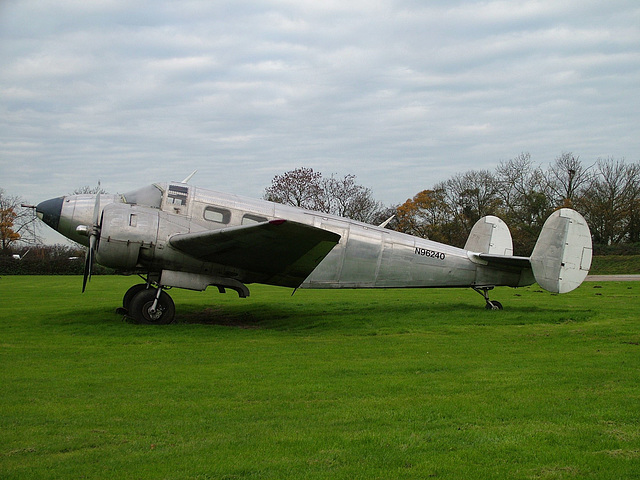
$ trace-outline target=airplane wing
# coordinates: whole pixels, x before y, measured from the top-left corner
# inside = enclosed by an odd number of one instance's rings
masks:
[[[212,262],[229,267],[244,283],[262,283],[297,288],[341,239],[339,234],[296,222],[285,220],[274,220],[253,225],[233,227],[207,231],[173,235],[169,241],[170,245],[193,257],[206,262]]]

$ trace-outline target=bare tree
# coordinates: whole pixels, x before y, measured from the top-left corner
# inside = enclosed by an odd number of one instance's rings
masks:
[[[333,214],[363,222],[369,223],[373,222],[377,212],[382,209],[382,205],[373,199],[372,193],[370,189],[356,183],[356,175],[348,174],[341,178],[336,177],[333,173],[330,178],[324,179],[323,183],[324,197],[324,211]]]
[[[638,218],[640,199],[640,163],[628,164],[624,159],[618,160],[608,158],[597,161],[595,174],[579,205],[584,212],[591,229],[595,243],[610,245],[638,238]]]
[[[477,220],[484,216],[491,214],[497,214],[501,201],[498,195],[498,183],[492,173],[487,170],[472,171],[461,174],[457,174],[445,182],[448,202],[463,230],[468,234]]]
[[[12,246],[18,242],[30,244],[37,243],[39,239],[36,228],[37,228],[36,218],[33,209],[22,206],[23,200],[18,196],[10,196],[5,194],[4,190],[0,189],[0,241],[3,254],[9,253]]]
[[[271,186],[266,188],[264,196],[266,200],[308,209],[321,211],[325,211],[324,198],[324,194],[322,182],[322,174],[313,170],[312,168],[301,167],[294,170],[288,171],[281,175],[276,175],[272,180]]]
[[[374,200],[370,189],[356,183],[356,176],[349,174],[341,178],[333,175],[329,178],[323,178],[321,172],[316,172],[311,168],[302,167],[274,177],[271,186],[265,190],[264,198],[267,200],[331,214],[337,215],[368,223],[375,221],[383,208],[381,204]]]
[[[582,196],[592,179],[591,167],[584,167],[578,156],[574,156],[571,152],[562,152],[549,167],[546,173],[547,184],[553,203],[557,206],[573,208],[575,203],[576,198]]]
[[[530,253],[546,219],[553,210],[554,206],[549,193],[546,177],[541,168],[534,166],[529,153],[522,153],[513,159],[499,164],[496,170],[496,177],[499,185],[498,194],[502,201],[503,219],[509,224],[514,242],[514,250],[519,254],[526,254]]]
[[[108,192],[101,187],[100,182],[98,182],[97,186],[93,187],[91,187],[88,185],[83,186],[79,188],[77,188],[71,193],[72,195],[85,194],[107,194]]]
[[[542,170],[538,167],[534,167],[529,153],[522,153],[516,157],[505,162],[501,162],[496,169],[496,176],[498,184],[498,194],[502,200],[503,206],[507,214],[521,221],[529,221],[530,224],[532,219],[525,218],[531,213],[531,208],[527,205],[528,201],[534,196],[533,193],[537,193],[546,194],[546,179]]]

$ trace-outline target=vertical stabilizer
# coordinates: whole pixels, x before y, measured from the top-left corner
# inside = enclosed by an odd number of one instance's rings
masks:
[[[530,260],[536,281],[542,288],[555,293],[565,293],[573,290],[579,286],[587,275],[591,265],[592,253],[592,246],[590,230],[584,218],[577,212],[571,209],[563,208],[553,213],[546,221],[531,255]]]
[[[506,223],[496,216],[485,216],[478,220],[473,227],[466,242],[464,249],[471,252],[492,254],[497,255],[513,255],[513,246],[511,234]]]

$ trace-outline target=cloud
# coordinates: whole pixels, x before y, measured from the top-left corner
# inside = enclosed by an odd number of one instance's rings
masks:
[[[11,0],[0,5],[0,167],[4,190],[39,201],[100,180],[109,191],[125,191],[155,180],[180,179],[198,167],[198,185],[259,197],[274,175],[299,166],[310,166],[325,173],[352,173],[386,203],[399,202],[453,174],[475,168],[493,168],[498,162],[528,150],[537,162],[547,163],[563,151],[573,151],[587,161],[610,155],[637,161],[640,70],[640,8],[634,1],[435,1],[389,0],[345,2],[278,1],[163,2]]]

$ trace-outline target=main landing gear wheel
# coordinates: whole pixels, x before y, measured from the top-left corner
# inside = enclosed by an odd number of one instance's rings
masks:
[[[152,288],[147,289],[146,288],[137,292],[130,301],[128,312],[129,316],[140,323],[145,324],[165,325],[173,322],[175,315],[175,305],[172,299],[166,292]]]
[[[136,294],[143,290],[147,289],[147,284],[137,284],[128,289],[123,298],[122,307],[117,308],[116,311],[117,314],[128,315],[131,301]]]
[[[128,289],[123,298],[122,308],[128,312],[132,300],[136,294],[143,290],[147,289],[147,284],[137,284]]]

